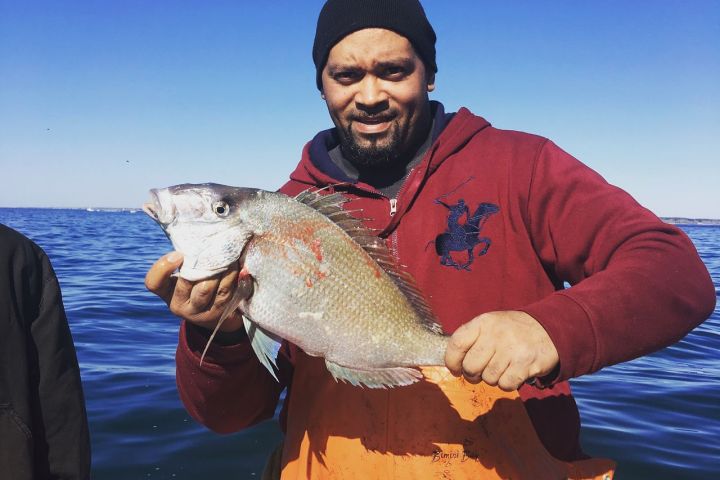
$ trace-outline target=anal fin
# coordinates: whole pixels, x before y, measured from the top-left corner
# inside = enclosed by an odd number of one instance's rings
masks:
[[[371,369],[356,369],[339,365],[326,359],[325,362],[328,369],[337,382],[339,380],[357,386],[365,386],[369,388],[392,388],[392,387],[409,385],[418,381],[423,377],[422,373],[416,369],[408,367],[398,367]]]

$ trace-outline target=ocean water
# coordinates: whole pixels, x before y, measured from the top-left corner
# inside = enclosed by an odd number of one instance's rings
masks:
[[[99,480],[218,478],[229,479],[259,478],[267,454],[281,438],[276,421],[268,421],[246,431],[224,436],[207,431],[188,416],[178,399],[174,378],[174,353],[177,341],[178,321],[158,298],[144,290],[143,277],[153,261],[171,248],[160,229],[141,212],[0,208],[0,222],[12,227],[31,238],[47,251],[58,276],[80,364],[89,417],[93,454],[93,478]],[[619,464],[616,479],[720,479],[720,312],[717,308],[711,318],[680,342],[657,353],[572,381],[583,421],[582,444],[589,454],[614,458]],[[720,288],[720,226],[684,226],[712,275],[717,292]]]

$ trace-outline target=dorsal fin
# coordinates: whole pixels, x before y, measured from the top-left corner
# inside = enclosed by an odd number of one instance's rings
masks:
[[[319,212],[339,226],[358,244],[367,252],[370,256],[390,277],[409,301],[419,315],[422,325],[429,330],[438,334],[444,333],[412,276],[398,263],[384,241],[377,236],[376,232],[364,225],[362,220],[351,215],[351,211],[343,209],[343,205],[350,200],[340,192],[323,195],[314,190],[308,189],[298,194],[295,199]]]

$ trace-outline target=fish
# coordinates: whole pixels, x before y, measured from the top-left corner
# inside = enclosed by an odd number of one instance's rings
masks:
[[[295,196],[258,189],[207,183],[178,185],[152,190],[143,210],[161,226],[175,249],[185,256],[177,275],[193,282],[220,274],[238,261],[242,266],[240,276],[251,279],[252,289],[238,289],[221,321],[234,309],[239,309],[254,351],[260,361],[277,380],[277,357],[282,340],[292,342],[309,355],[324,358],[327,368],[335,380],[366,388],[388,388],[412,384],[423,378],[420,366],[443,366],[448,339],[410,274],[400,266],[383,240],[343,206],[350,200],[340,192],[308,189]]]

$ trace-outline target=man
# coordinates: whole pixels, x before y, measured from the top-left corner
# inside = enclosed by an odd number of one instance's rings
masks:
[[[533,453],[519,455],[507,448],[487,453],[507,431],[514,430],[517,412],[505,416],[509,424],[493,423],[507,405],[523,404],[533,424],[510,441],[531,444],[536,435],[553,458],[568,462],[585,458],[579,444],[579,417],[567,380],[657,350],[678,340],[712,313],[716,296],[708,274],[687,236],[662,221],[548,140],[523,133],[499,130],[464,108],[452,115],[427,97],[435,85],[435,33],[416,0],[329,0],[320,13],[313,50],[318,86],[336,128],[319,133],[303,150],[302,161],[281,190],[291,196],[305,189],[331,186],[351,198],[348,208],[362,210],[369,226],[378,230],[402,265],[412,274],[450,338],[445,360],[449,370],[460,377],[455,383],[440,379],[435,387],[412,386],[378,392],[336,383],[316,360],[287,344],[280,358],[280,384],[275,381],[253,356],[238,313],[223,323],[221,335],[200,367],[199,354],[238,282],[237,267],[222,277],[193,284],[169,276],[183,261],[178,253],[161,258],[148,273],[146,286],[167,301],[173,312],[184,319],[177,356],[177,382],[185,406],[198,421],[219,432],[237,431],[273,415],[281,390],[289,388],[280,418],[287,435],[280,458],[283,476],[305,478],[415,478],[419,476],[555,478],[570,475],[523,470]],[[489,395],[518,390],[521,401],[500,396],[487,410],[472,410]],[[487,435],[484,445],[478,435],[483,429]]]
[[[4,225],[0,225],[0,470],[0,477],[15,480],[50,479],[82,480],[90,477],[90,448],[87,418],[79,370],[72,338],[67,322],[57,279],[48,258],[40,248],[24,236]]]

